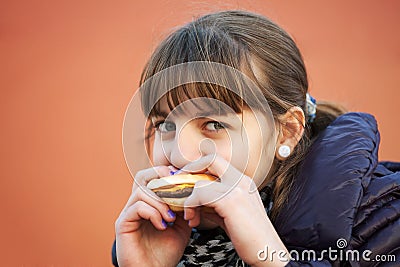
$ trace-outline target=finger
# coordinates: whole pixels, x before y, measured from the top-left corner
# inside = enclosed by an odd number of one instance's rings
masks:
[[[185,208],[184,213],[184,219],[188,221],[188,225],[191,227],[197,227],[200,223],[200,217],[201,219],[200,213],[200,209],[198,208]]]
[[[147,220],[151,222],[156,229],[161,230],[166,229],[167,225],[165,221],[163,220],[161,215],[159,211],[153,207],[142,201],[138,201],[133,205],[123,211],[119,219],[118,225],[119,233],[122,233],[137,230],[128,226],[133,225],[129,222],[138,222],[142,220]]]
[[[249,186],[251,179],[238,170],[234,167],[227,161],[223,158],[215,154],[210,154],[186,165],[184,168],[185,171],[190,172],[203,172],[207,171],[212,174],[220,178],[221,182],[232,187],[238,185],[242,187]],[[241,182],[243,179],[243,183]]]
[[[193,219],[195,217],[196,209],[196,208],[189,207],[185,207],[184,210],[184,219],[188,221],[189,220]]]
[[[174,221],[176,216],[174,212],[171,211],[168,205],[157,196],[156,196],[154,192],[145,187],[140,187],[133,193],[126,206],[126,208],[128,208],[132,205],[139,201],[145,202],[145,203],[159,211],[159,212],[162,216],[167,222],[171,222]]]
[[[165,166],[158,166],[146,169],[137,172],[134,178],[134,182],[132,186],[132,190],[131,195],[126,204],[125,207],[133,204],[136,200],[135,198],[137,189],[140,188],[146,188],[148,182],[154,179],[165,176],[169,175],[170,170],[169,167]]]
[[[149,183],[148,182],[152,180],[160,177],[169,176],[171,171],[169,167],[165,166],[158,166],[150,168],[137,172],[134,178],[135,185],[141,186],[145,186]]]
[[[193,208],[201,206],[206,206],[215,207],[215,203],[225,195],[229,193],[230,187],[224,184],[216,182],[206,181],[198,181],[195,185],[192,193],[187,199],[184,204],[186,206],[184,207]]]

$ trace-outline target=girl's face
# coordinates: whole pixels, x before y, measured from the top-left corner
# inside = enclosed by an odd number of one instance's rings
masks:
[[[160,103],[159,114],[151,118],[153,124],[156,129],[154,138],[153,153],[153,165],[160,165],[173,166],[180,170],[187,164],[205,155],[215,153],[226,160],[232,165],[246,175],[252,178],[257,186],[261,186],[268,174],[274,155],[276,141],[274,123],[269,122],[265,116],[259,111],[253,111],[245,107],[241,113],[236,113],[224,104],[218,109],[213,108],[200,98],[193,99],[183,102],[171,111],[164,96]]]

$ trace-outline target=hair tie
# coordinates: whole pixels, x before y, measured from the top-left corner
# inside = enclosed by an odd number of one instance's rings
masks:
[[[316,114],[317,106],[315,98],[314,98],[308,93],[306,93],[306,111],[307,121],[308,123],[312,123],[314,120],[316,116]]]

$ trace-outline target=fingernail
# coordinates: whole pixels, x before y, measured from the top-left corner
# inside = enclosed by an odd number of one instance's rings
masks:
[[[177,168],[172,165],[169,165],[168,168],[173,171],[179,170]]]
[[[163,228],[167,228],[167,224],[165,220],[163,218],[162,221]]]
[[[171,210],[168,210],[168,214],[170,218],[175,218],[176,214]]]
[[[170,174],[171,175],[176,175],[182,173],[182,170],[180,170],[172,171],[171,169]]]
[[[179,170],[175,171],[174,174],[175,175],[179,174],[183,172],[180,168]]]
[[[168,166],[168,167],[170,170],[170,175],[175,175],[179,170],[173,166]]]

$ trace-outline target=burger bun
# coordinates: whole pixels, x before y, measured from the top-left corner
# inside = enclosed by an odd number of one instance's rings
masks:
[[[184,203],[189,196],[196,182],[201,181],[216,181],[219,179],[214,176],[207,174],[177,174],[179,175],[174,175],[151,180],[147,185],[147,187],[157,194],[161,199],[167,203],[172,211],[176,212],[180,212],[184,210]],[[181,191],[185,191],[184,195]]]

